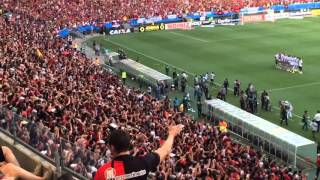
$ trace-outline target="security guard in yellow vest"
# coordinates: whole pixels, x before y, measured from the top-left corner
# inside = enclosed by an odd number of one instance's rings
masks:
[[[228,130],[227,129],[228,125],[226,121],[222,120],[220,120],[219,125],[219,129],[221,133],[227,133]]]
[[[123,70],[121,75],[124,85],[127,77],[127,73],[124,71]]]

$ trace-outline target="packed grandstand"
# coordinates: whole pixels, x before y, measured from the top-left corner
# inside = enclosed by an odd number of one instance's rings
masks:
[[[244,7],[270,6],[278,4],[287,5],[298,1],[275,0],[231,1],[222,0],[206,1],[158,0],[137,1],[121,0],[117,1],[101,0],[90,1],[84,0],[23,0],[19,1],[9,0],[1,0],[0,5],[0,96],[1,114],[5,120],[1,122],[1,128],[13,133],[12,127],[16,127],[18,137],[35,148],[44,155],[54,158],[56,153],[62,145],[63,164],[85,177],[92,179],[99,167],[111,159],[110,152],[107,145],[108,137],[113,128],[121,127],[130,133],[134,148],[131,152],[141,157],[161,146],[166,136],[166,127],[171,124],[184,124],[185,128],[181,135],[177,137],[170,157],[160,164],[153,177],[157,179],[192,179],[196,178],[211,179],[304,179],[305,175],[300,171],[292,169],[285,164],[279,163],[275,159],[267,158],[263,152],[248,145],[244,145],[233,140],[229,133],[223,132],[217,127],[205,122],[195,121],[189,114],[174,110],[169,99],[160,100],[140,90],[126,86],[118,76],[104,69],[75,48],[65,39],[57,37],[60,29],[67,28],[72,29],[81,25],[89,24],[102,25],[108,21],[116,20],[121,21],[143,17],[176,15],[180,17],[189,12],[199,12],[212,11],[225,13],[238,12]],[[28,120],[15,121],[15,113]],[[299,0],[299,2],[310,2],[311,0]]]

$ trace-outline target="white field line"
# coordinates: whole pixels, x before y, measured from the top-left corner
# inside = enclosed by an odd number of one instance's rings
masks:
[[[172,65],[164,61],[159,59],[145,54],[141,52],[131,48],[119,43],[113,41],[109,39],[106,39],[106,41],[107,41],[118,46],[134,52],[141,55],[153,60],[161,63],[166,64],[183,72],[183,71],[190,75],[195,76],[195,74],[182,69],[178,67]],[[293,113],[293,116],[297,117],[301,119],[302,117]],[[280,110],[277,106],[272,106],[273,109]],[[221,86],[223,85],[219,83],[215,83],[216,85]],[[231,88],[229,88],[227,89],[233,92],[233,89]]]
[[[170,32],[170,33],[175,35],[187,38],[198,41],[205,43],[209,43],[211,41],[209,41],[202,39],[187,35],[175,32],[171,31]]]
[[[290,89],[292,89],[306,87],[311,86],[320,85],[320,82],[311,82],[313,83],[309,83],[297,85],[287,87],[279,88],[278,88],[267,90],[267,92],[272,92],[285,90]]]
[[[145,54],[137,50],[131,48],[119,43],[113,41],[109,39],[106,39],[106,41],[107,41],[118,46],[134,52],[141,55],[153,60],[159,63],[161,63],[165,65],[168,65],[174,68],[175,68],[180,71],[185,72],[190,75],[195,76],[195,74],[187,71],[175,66],[168,63],[158,58]]]
[[[318,85],[320,85],[320,82],[312,82],[314,83],[309,83],[298,85],[292,86],[281,88],[279,88],[267,90],[267,92],[272,92],[285,90],[290,89],[299,88],[311,86]],[[298,118],[302,119],[302,116],[301,116],[294,114],[292,115]],[[278,107],[274,106],[272,108],[279,110],[281,110]]]

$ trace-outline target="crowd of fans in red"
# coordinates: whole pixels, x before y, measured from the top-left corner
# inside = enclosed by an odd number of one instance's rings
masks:
[[[230,1],[175,1],[167,0],[163,1],[151,0],[141,1],[122,0],[118,1],[54,0],[49,1],[39,0],[2,0],[0,6],[0,103],[6,110],[1,113],[1,127],[11,131],[17,128],[19,137],[49,157],[54,157],[54,152],[58,150],[59,146],[63,146],[64,163],[76,171],[88,177],[92,177],[97,168],[110,159],[110,152],[107,147],[107,138],[112,128],[124,128],[132,135],[134,148],[131,152],[138,156],[142,156],[160,146],[166,136],[166,127],[172,123],[182,123],[186,127],[182,135],[176,139],[173,151],[166,161],[159,166],[158,170],[154,175],[154,179],[189,179],[193,177],[203,177],[209,179],[271,179],[276,180],[282,177],[287,180],[292,179],[302,179],[302,174],[285,167],[277,165],[273,160],[265,158],[262,152],[255,150],[251,147],[241,145],[232,141],[227,133],[221,133],[216,127],[194,121],[186,114],[173,111],[169,98],[159,101],[141,91],[124,86],[118,77],[96,65],[82,53],[75,50],[65,40],[56,38],[56,32],[63,26],[73,26],[80,23],[98,20],[102,21],[116,19],[123,16],[133,17],[159,15],[204,9],[252,5],[263,2],[264,5],[270,1],[234,1],[229,5]],[[14,110],[23,117],[32,120],[29,122],[21,121],[15,126]],[[65,138],[65,142],[58,141],[60,137]]]
[[[30,16],[37,17],[41,17],[42,20],[54,21],[57,29],[62,26],[75,27],[78,25],[83,25],[87,23],[103,23],[108,21],[155,16],[160,16],[164,18],[170,15],[180,15],[192,12],[218,11],[223,12],[239,11],[242,7],[252,7],[263,6],[265,7],[276,4],[288,4],[298,2],[312,2],[312,0],[230,0],[173,0],[143,0],[145,1],[137,0],[96,0],[92,1],[80,0],[70,0],[53,1],[34,0],[30,1],[21,1],[15,2],[18,6],[23,8],[21,9],[14,8],[20,12],[27,11]],[[3,4],[11,4],[10,0],[2,0]]]

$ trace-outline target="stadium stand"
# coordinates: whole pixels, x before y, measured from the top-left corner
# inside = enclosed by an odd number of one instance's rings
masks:
[[[97,168],[110,159],[110,152],[107,146],[107,138],[113,128],[121,127],[129,131],[134,140],[138,156],[142,156],[151,150],[159,147],[166,135],[165,127],[172,123],[181,123],[187,125],[183,135],[177,138],[171,156],[162,164],[154,175],[161,178],[169,177],[181,179],[187,179],[191,177],[205,177],[217,179],[278,179],[282,178],[291,179],[302,179],[303,174],[267,158],[264,153],[232,141],[229,134],[220,131],[215,127],[204,123],[192,121],[191,117],[186,114],[174,111],[170,106],[170,101],[159,101],[141,91],[124,86],[118,77],[98,66],[88,59],[80,52],[75,50],[66,40],[56,38],[57,32],[64,27],[73,27],[90,22],[98,23],[125,18],[158,15],[178,14],[188,11],[196,11],[213,8],[225,10],[238,9],[245,6],[265,5],[271,3],[280,4],[288,1],[233,1],[229,5],[229,1],[187,1],[129,1],[125,0],[117,1],[54,0],[50,1],[38,0],[25,0],[21,1],[3,0],[1,6],[1,11],[4,15],[0,16],[0,90],[3,120],[0,127],[11,133],[16,132],[18,137],[35,148],[48,157],[54,158],[54,154],[62,145],[63,164],[69,167],[78,173],[92,179]],[[34,167],[39,162],[33,162]]]
[[[47,163],[40,157],[31,151],[25,148],[21,145],[13,145],[12,139],[8,136],[4,134],[0,134],[0,143],[3,147],[4,146],[8,147],[15,157],[19,163],[22,168],[28,171],[33,173],[35,175],[44,177],[44,179],[52,179],[53,177],[53,171],[54,167],[48,163]]]

